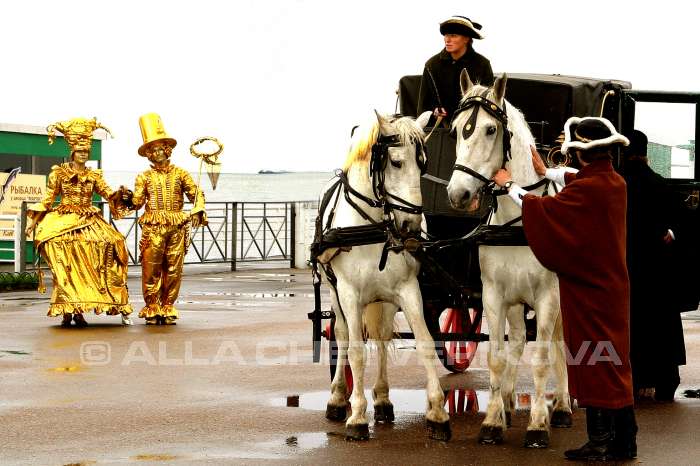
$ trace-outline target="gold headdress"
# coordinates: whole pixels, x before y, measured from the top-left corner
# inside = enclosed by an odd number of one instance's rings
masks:
[[[48,140],[49,145],[53,144],[55,139],[55,132],[58,131],[64,135],[64,139],[71,148],[71,152],[78,150],[90,150],[92,145],[92,135],[95,130],[100,128],[104,130],[112,137],[112,133],[108,128],[97,122],[97,119],[74,118],[70,120],[56,123],[47,126]]]

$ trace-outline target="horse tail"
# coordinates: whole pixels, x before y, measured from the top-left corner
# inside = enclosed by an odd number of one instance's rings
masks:
[[[394,319],[396,308],[393,304],[379,302],[374,302],[366,306],[362,315],[363,323],[363,338],[367,340],[388,341],[392,340],[396,331]]]

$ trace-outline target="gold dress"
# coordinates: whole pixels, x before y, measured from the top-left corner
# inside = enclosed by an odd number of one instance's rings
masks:
[[[42,201],[29,207],[28,214],[34,218],[41,217],[35,230],[35,246],[50,267],[53,277],[53,291],[48,316],[57,316],[67,313],[83,313],[93,310],[97,315],[105,311],[108,315],[129,314],[133,311],[128,298],[127,279],[128,254],[123,236],[105,221],[99,209],[92,205],[93,191],[109,200],[114,218],[119,218],[120,212],[116,205],[119,192],[113,192],[104,180],[101,171],[87,168],[81,173],[73,170],[68,162],[54,167],[48,178],[46,195]],[[59,204],[53,208],[53,201],[60,195],[61,199]],[[44,292],[42,279],[39,291]]]
[[[162,168],[155,166],[137,176],[132,201],[135,211],[145,205],[145,213],[138,219],[142,229],[140,245],[142,268],[142,288],[145,304],[144,308],[139,312],[139,317],[150,319],[159,316],[174,319],[178,318],[178,312],[173,305],[177,299],[181,283],[184,260],[189,242],[190,215],[202,213],[202,225],[206,225],[205,201],[203,192],[198,189],[190,174],[184,169],[169,164]],[[195,204],[189,213],[182,210],[184,204],[183,193]]]

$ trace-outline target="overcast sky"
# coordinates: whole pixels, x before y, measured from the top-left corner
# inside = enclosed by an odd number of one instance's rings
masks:
[[[76,116],[96,117],[114,132],[115,139],[104,142],[104,169],[139,171],[148,165],[136,152],[141,140],[137,117],[146,112],[159,112],[170,135],[178,140],[173,162],[194,170],[197,166],[187,147],[201,135],[214,135],[226,145],[222,158],[226,172],[255,172],[261,169],[292,170],[330,170],[343,164],[350,128],[375,108],[386,113],[394,112],[395,92],[400,76],[421,73],[425,61],[443,47],[438,22],[453,14],[463,14],[483,24],[484,41],[476,41],[476,50],[489,58],[495,72],[555,73],[628,80],[638,89],[700,91],[697,27],[698,13],[694,2],[670,0],[659,2],[589,0],[585,2],[545,1],[514,2],[418,1],[408,0],[386,1],[259,0],[253,1],[46,1],[25,0],[3,2],[1,36],[3,62],[0,122],[42,126]],[[689,127],[694,123],[677,123]]]

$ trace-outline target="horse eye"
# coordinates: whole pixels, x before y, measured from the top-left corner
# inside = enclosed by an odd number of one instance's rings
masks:
[[[487,135],[493,135],[496,131],[496,127],[494,126],[492,126],[487,129]]]
[[[402,163],[401,161],[397,161],[391,160],[391,164],[396,168],[400,168],[402,167]]]

